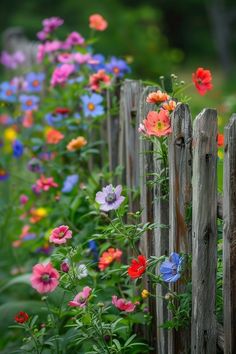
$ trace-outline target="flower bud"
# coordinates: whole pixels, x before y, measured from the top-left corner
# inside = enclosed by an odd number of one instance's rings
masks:
[[[67,261],[63,261],[60,266],[60,270],[65,273],[68,273],[70,268],[69,263]]]
[[[142,298],[145,299],[149,297],[150,293],[149,294],[148,290],[144,289],[141,294]]]

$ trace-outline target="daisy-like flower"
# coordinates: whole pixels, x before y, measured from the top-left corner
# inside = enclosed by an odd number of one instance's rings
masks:
[[[80,136],[76,138],[71,140],[68,144],[67,146],[67,150],[70,151],[75,151],[81,148],[87,144],[87,140],[84,137]]]
[[[148,103],[154,104],[163,102],[169,100],[170,96],[166,93],[161,91],[162,90],[159,90],[155,92],[152,92],[147,96],[146,101]]]
[[[83,105],[83,109],[85,117],[95,117],[100,116],[104,114],[104,109],[102,105],[101,104],[103,100],[103,97],[100,95],[95,93],[90,96],[89,95],[85,95],[81,96],[81,100]]]
[[[98,266],[101,271],[105,270],[109,265],[115,261],[116,261],[120,262],[121,260],[122,255],[122,251],[118,249],[110,248],[102,254],[99,260]]]
[[[153,135],[158,137],[170,135],[172,131],[171,127],[171,123],[169,115],[169,112],[163,109],[162,109],[158,112],[154,111],[150,111],[147,116],[147,118],[143,121],[143,125],[145,129],[145,133],[150,136]]]
[[[89,17],[89,27],[98,31],[103,31],[107,28],[108,24],[106,20],[99,14],[94,14]]]
[[[162,276],[162,279],[166,282],[176,282],[181,276],[181,272],[180,274],[181,268],[181,266],[183,261],[183,257],[180,257],[178,253],[172,252],[169,258],[170,259],[165,261],[161,264],[160,268],[160,272]]]
[[[62,244],[67,242],[67,240],[72,238],[72,232],[73,231],[69,230],[69,227],[64,225],[62,225],[52,230],[51,235],[50,233],[49,241],[55,244]]]
[[[102,191],[97,192],[96,195],[96,202],[100,204],[100,210],[105,211],[115,210],[118,209],[121,204],[125,199],[125,197],[121,195],[122,190],[122,186],[120,185],[114,188],[112,184],[109,185],[103,188]]]
[[[131,263],[130,267],[128,269],[128,275],[133,279],[139,278],[146,270],[147,264],[146,257],[143,255],[139,255],[137,260],[135,259],[132,260]]]
[[[19,100],[21,103],[21,107],[23,111],[31,111],[36,110],[38,109],[39,97],[31,95],[20,95]]]
[[[68,305],[72,307],[78,307],[82,308],[86,306],[90,295],[92,291],[92,289],[90,287],[86,286],[87,287],[84,287],[82,291],[78,293],[72,301],[70,301]]]
[[[16,95],[17,87],[12,84],[8,82],[3,82],[0,86],[0,99],[7,102],[15,102],[16,100]]]
[[[125,299],[121,298],[118,299],[116,295],[112,296],[112,304],[121,311],[123,311],[128,312],[126,313],[133,312],[135,310],[136,306],[137,304],[138,306],[139,302],[133,303],[132,302]]]
[[[204,95],[210,90],[213,88],[212,81],[212,76],[210,70],[206,70],[200,67],[200,68],[197,69],[195,73],[192,74],[192,79],[194,84],[200,95]]]
[[[124,75],[125,74],[130,72],[131,71],[129,66],[127,65],[126,61],[121,59],[117,59],[116,57],[112,57],[109,63],[106,64],[106,70],[110,73],[114,75],[116,77],[123,77]]]
[[[30,72],[32,73],[28,73],[25,78],[27,85],[27,91],[30,92],[40,92],[42,89],[42,84],[45,78],[45,74],[43,73],[38,73]]]
[[[31,278],[31,284],[33,288],[37,290],[40,294],[52,292],[55,290],[59,283],[59,275],[58,271],[54,268],[53,267],[51,263],[49,263],[45,265],[43,264],[36,264],[33,268],[33,272]]]
[[[98,73],[92,74],[89,78],[89,84],[91,89],[97,92],[100,92],[102,89],[103,88],[109,87],[111,84],[111,78],[104,72],[106,71],[102,69],[97,72]]]

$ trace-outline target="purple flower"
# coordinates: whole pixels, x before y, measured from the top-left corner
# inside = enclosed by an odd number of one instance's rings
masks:
[[[84,42],[85,41],[83,37],[77,32],[73,32],[71,33],[70,33],[66,40],[65,44],[69,46],[67,47],[71,47],[77,45],[82,45]]]
[[[102,189],[102,191],[96,193],[96,202],[100,204],[100,210],[104,211],[115,210],[120,206],[123,201],[124,201],[125,197],[121,196],[122,188],[121,184],[114,188],[111,184]]]
[[[27,166],[29,171],[36,173],[42,173],[43,171],[42,164],[40,160],[36,158],[32,158],[29,162]]]
[[[99,103],[102,103],[103,99],[102,95],[96,94],[95,93],[90,96],[86,95],[81,96],[81,98],[83,105],[83,109],[85,117],[95,117],[100,116],[104,114],[104,109],[102,105]]]
[[[123,77],[124,75],[125,74],[130,72],[131,71],[130,68],[124,60],[116,58],[117,57],[112,57],[109,63],[106,64],[106,68],[108,72],[116,76],[117,77]]]
[[[183,257],[180,257],[180,255],[178,253],[172,252],[169,258],[170,259],[165,261],[161,264],[160,268],[160,272],[162,276],[162,279],[166,282],[175,282],[179,279],[181,275],[180,273],[181,269],[181,265],[183,261]]]
[[[97,55],[93,55],[92,59],[89,65],[90,66],[92,70],[96,72],[101,69],[105,69],[105,57],[101,54],[95,54]]]
[[[59,17],[50,17],[52,18],[44,19],[42,22],[43,27],[45,32],[49,33],[53,31],[57,28],[61,26],[64,22],[64,20]]]
[[[37,110],[38,107],[39,97],[31,95],[20,95],[19,100],[21,103],[21,107],[23,111],[28,111]]]
[[[64,182],[62,190],[63,193],[67,193],[71,192],[73,188],[77,183],[79,179],[79,176],[76,174],[72,175],[67,176]]]
[[[8,82],[3,82],[0,86],[0,99],[7,102],[15,102],[16,100],[16,95],[15,97],[16,91],[17,91],[15,86]]]
[[[43,73],[38,73],[30,72],[32,73],[28,73],[25,78],[27,83],[27,91],[30,92],[40,92],[42,89],[42,84],[45,78],[45,74]]]
[[[25,59],[25,55],[22,52],[18,51],[12,54],[9,53],[5,51],[3,51],[0,58],[0,62],[5,66],[10,69],[16,69],[20,64],[24,63]]]
[[[57,113],[59,114],[51,113],[47,113],[44,118],[47,124],[51,126],[53,126],[60,127],[62,124],[62,122],[65,117],[65,115],[61,114]]]
[[[19,140],[15,140],[13,143],[12,147],[13,149],[13,156],[17,158],[18,158],[22,156],[24,150],[24,146],[23,145]]]
[[[8,172],[4,169],[0,167],[0,181],[4,181],[8,179],[9,177],[9,176]]]

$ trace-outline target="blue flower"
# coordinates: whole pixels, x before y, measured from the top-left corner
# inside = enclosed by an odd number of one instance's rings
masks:
[[[90,117],[88,116],[95,117],[100,116],[104,114],[104,109],[102,105],[99,103],[102,103],[103,99],[104,98],[100,95],[95,93],[90,96],[89,95],[85,95],[81,96],[81,98],[83,105],[83,109],[85,117]]]
[[[15,95],[17,91],[16,87],[8,82],[3,82],[0,86],[0,99],[7,102],[15,102],[16,100],[16,95]]]
[[[91,63],[89,64],[90,68],[96,72],[101,69],[105,69],[105,57],[101,54],[95,54],[97,55],[93,55],[92,60],[93,61],[95,61],[94,65],[93,63]]]
[[[46,114],[44,118],[47,124],[51,126],[55,126],[59,127],[63,124],[60,123],[62,122],[64,117],[66,116],[62,114],[49,113],[47,114]]]
[[[64,182],[62,190],[63,193],[67,193],[71,192],[73,188],[77,183],[79,179],[79,176],[76,174],[72,175],[67,176]]]
[[[180,275],[181,269],[181,265],[183,261],[183,257],[180,257],[180,255],[174,252],[172,252],[169,258],[170,259],[163,262],[160,267],[160,272],[162,276],[162,279],[166,282],[175,282],[180,278],[181,274]]]
[[[93,254],[94,260],[96,262],[98,261],[98,257],[99,253],[98,252],[98,248],[96,242],[94,240],[90,240],[88,243],[88,247],[91,253]]]
[[[27,83],[27,91],[30,92],[40,92],[42,89],[42,84],[45,78],[45,74],[43,73],[37,73],[31,72],[26,75],[25,79]]]
[[[1,167],[0,168],[0,181],[4,181],[8,179],[9,178],[9,174],[6,170]]]
[[[106,64],[106,70],[110,73],[116,76],[117,77],[123,77],[124,75],[125,74],[130,72],[131,70],[130,68],[124,60],[116,58],[117,57],[112,57],[109,63]]]
[[[17,158],[18,158],[22,156],[24,150],[24,146],[23,145],[19,140],[15,140],[13,143],[12,147],[13,149],[13,156]]]
[[[21,103],[22,104],[21,107],[23,111],[28,111],[37,110],[38,107],[39,97],[31,95],[21,95],[19,98],[19,100]]]

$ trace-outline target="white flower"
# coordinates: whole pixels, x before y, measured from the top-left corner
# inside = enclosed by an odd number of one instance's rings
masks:
[[[84,278],[88,276],[88,272],[87,268],[85,264],[79,264],[77,268],[77,274],[78,272],[77,276],[79,280],[80,279]]]

